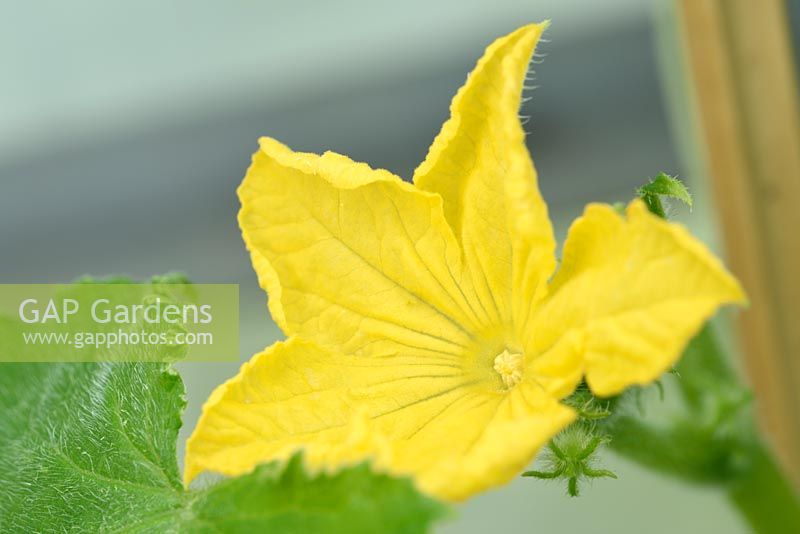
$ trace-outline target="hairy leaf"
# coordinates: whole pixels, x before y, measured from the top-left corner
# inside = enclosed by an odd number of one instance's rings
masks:
[[[693,203],[692,197],[685,185],[678,179],[662,172],[653,179],[647,184],[638,189],[637,193],[639,197],[643,199],[651,212],[665,219],[667,214],[661,199],[662,196],[676,199],[681,201],[691,208]]]
[[[274,464],[260,466],[251,473],[196,491],[183,490],[176,459],[176,442],[185,403],[183,382],[166,363],[68,363],[60,364],[2,364],[0,368],[0,532],[272,532],[289,533],[338,532],[422,532],[443,511],[439,504],[417,493],[409,481],[376,474],[363,464],[332,474],[307,474],[298,455],[285,466]]]

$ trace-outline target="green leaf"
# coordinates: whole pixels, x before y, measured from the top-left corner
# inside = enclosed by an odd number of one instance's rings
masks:
[[[296,456],[276,476],[276,466],[269,464],[260,466],[251,474],[228,480],[195,497],[190,509],[194,518],[192,532],[204,532],[203,525],[213,525],[207,532],[266,532],[303,534],[313,532],[328,533],[332,532],[367,533],[383,532],[404,533],[424,532],[429,523],[443,515],[444,508],[434,501],[417,494],[409,480],[374,474],[366,463],[332,474],[320,473],[311,477],[305,472],[301,456]]]
[[[662,203],[661,197],[664,196],[676,199],[681,201],[691,208],[693,203],[691,195],[685,185],[678,179],[662,172],[648,183],[637,190],[637,194],[647,205],[650,211],[662,218],[666,218],[666,211]]]
[[[175,453],[181,413],[185,404],[182,380],[165,364],[138,363],[70,364],[29,364],[7,363],[0,367],[0,478],[0,532],[136,531],[137,525],[150,525],[151,530],[167,531],[164,527],[177,524],[171,516],[184,507],[186,498],[183,493]]]
[[[176,459],[176,443],[185,401],[183,381],[167,363],[114,363],[2,364],[0,372],[0,532],[169,532],[216,533],[261,532],[290,533],[338,532],[365,533],[381,532],[408,533],[423,532],[444,510],[440,504],[416,492],[410,481],[373,473],[367,465],[360,465],[332,474],[306,474],[301,457],[294,457],[285,467],[277,464],[262,465],[250,474],[222,481],[202,490],[183,490]]]

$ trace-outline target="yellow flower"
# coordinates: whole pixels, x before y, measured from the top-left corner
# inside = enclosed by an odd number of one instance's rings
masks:
[[[688,340],[720,305],[744,299],[738,283],[706,249],[681,227],[653,217],[639,200],[630,204],[624,217],[607,205],[591,204],[569,230],[560,267],[556,272],[555,240],[517,115],[529,60],[546,23],[524,27],[492,43],[452,103],[451,114],[410,184],[385,170],[375,170],[340,155],[296,153],[273,139],[262,139],[239,192],[243,206],[238,219],[262,287],[268,291],[271,315],[290,338],[258,355],[212,395],[187,446],[186,482],[205,469],[234,476],[303,447],[311,448],[321,464],[355,459],[346,447],[356,414],[367,413],[370,433],[387,439],[390,454],[377,453],[370,440],[360,440],[357,455],[377,455],[389,471],[413,475],[421,489],[446,500],[458,500],[508,481],[530,462],[537,450],[576,417],[574,412],[560,403],[584,377],[595,394],[605,396],[654,380],[676,361]]]

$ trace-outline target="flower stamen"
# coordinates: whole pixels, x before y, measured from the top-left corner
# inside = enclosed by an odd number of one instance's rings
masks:
[[[511,353],[508,349],[504,349],[503,352],[497,355],[494,360],[494,370],[501,376],[504,386],[509,389],[512,388],[522,380],[523,372],[523,355],[518,353]]]

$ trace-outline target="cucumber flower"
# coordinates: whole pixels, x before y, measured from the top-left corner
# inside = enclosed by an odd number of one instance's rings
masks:
[[[547,23],[525,26],[491,44],[452,102],[450,116],[409,184],[393,174],[330,152],[320,155],[295,152],[273,139],[263,138],[240,188],[240,226],[261,285],[268,293],[270,314],[289,339],[265,349],[213,393],[187,446],[186,483],[203,470],[235,476],[304,448],[332,468],[339,459],[374,453],[388,472],[412,476],[421,490],[445,500],[459,500],[506,482],[521,472],[541,447],[576,418],[575,410],[561,403],[584,379],[596,396],[611,396],[632,385],[653,382],[675,362],[689,340],[721,304],[743,301],[742,288],[709,251],[682,227],[652,216],[641,201],[632,201],[623,215],[609,205],[593,204],[571,225],[558,269],[555,240],[518,114],[530,58]],[[360,422],[359,454],[341,452],[353,439],[354,418]]]

